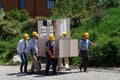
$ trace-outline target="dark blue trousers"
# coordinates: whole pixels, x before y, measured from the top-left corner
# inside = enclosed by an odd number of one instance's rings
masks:
[[[57,61],[54,57],[53,59],[49,57],[51,56],[48,55],[48,52],[46,56],[47,56],[47,61],[45,73],[47,75],[49,71],[51,65],[52,65],[53,73],[53,75],[57,73],[56,72]]]
[[[82,58],[82,62],[79,66],[81,70],[83,67],[85,72],[87,69],[87,65],[89,60],[89,56],[88,51],[82,51],[82,49],[80,53]]]
[[[23,72],[23,65],[24,67],[24,72],[27,72],[27,68],[28,62],[26,53],[22,53],[20,56],[22,61],[20,68],[20,72]]]

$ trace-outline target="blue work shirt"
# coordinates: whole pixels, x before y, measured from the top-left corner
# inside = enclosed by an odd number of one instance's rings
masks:
[[[29,42],[29,50],[32,51],[33,54],[38,53],[38,40],[34,38],[31,38]]]
[[[94,43],[92,42],[88,39],[84,40],[86,39],[82,39],[81,41],[80,39],[79,46],[80,50],[88,51],[89,44],[90,45]]]
[[[55,42],[53,40],[52,42],[48,41],[46,43],[46,47],[48,50],[49,48],[52,54],[53,54],[53,53],[55,50]]]
[[[22,53],[26,53],[28,56],[29,48],[28,41],[24,39],[21,39],[18,44],[17,49],[18,54],[21,55]],[[25,43],[26,43],[26,44],[25,45]]]

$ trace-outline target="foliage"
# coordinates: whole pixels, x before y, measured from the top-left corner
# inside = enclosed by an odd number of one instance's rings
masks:
[[[38,16],[34,18],[37,20],[46,20],[48,18],[43,16],[42,16]]]
[[[7,19],[11,21],[12,20],[17,20],[19,22],[23,22],[27,20],[28,20],[29,16],[29,13],[24,9],[19,10],[15,9],[17,10],[12,10],[8,12],[7,13]]]
[[[54,16],[58,16],[59,18],[59,16],[70,17],[71,19],[71,25],[74,26],[79,26],[80,23],[81,25],[81,21],[84,21],[84,23],[87,19],[88,17],[89,19],[88,12],[86,9],[85,5],[83,4],[86,4],[84,0],[76,0],[78,1],[74,0],[62,0],[60,3],[59,0],[57,0],[55,6],[52,10]]]
[[[5,57],[6,55],[9,51],[9,43],[4,41],[0,41],[0,56],[1,54],[0,58],[1,60],[5,60]]]
[[[0,21],[4,21],[3,20],[6,14],[5,11],[3,11],[2,7],[0,10]]]
[[[113,8],[106,10],[103,11],[104,15],[102,19],[99,22],[99,24],[95,23],[91,17],[92,20],[90,20],[85,24],[80,27],[76,28],[72,28],[71,33],[71,38],[75,38],[79,40],[82,38],[84,32],[88,32],[90,35],[89,39],[94,42],[99,46],[99,48],[93,47],[95,46],[90,46],[89,50],[90,58],[89,66],[120,66],[120,38],[119,40],[120,34],[120,29],[119,24],[120,26],[119,15],[118,16],[120,7],[116,7],[118,8]],[[71,62],[75,61],[74,60],[73,58]],[[77,58],[75,63],[78,62]]]
[[[120,44],[120,39],[118,38],[113,38],[113,39],[109,41],[106,45],[103,46],[102,51],[102,52],[105,56],[104,62],[105,62],[107,66],[120,66],[119,64],[119,60],[118,62],[119,59],[119,56],[117,56],[120,52],[120,47],[118,46],[120,46],[119,42]]]
[[[103,5],[105,8],[118,7],[120,4],[120,0],[101,0],[102,7]]]
[[[19,22],[14,20],[9,22],[7,21],[3,21],[5,22],[0,23],[0,34],[1,32],[0,36],[3,40],[7,40],[12,38],[16,36],[18,34],[20,34],[20,24],[18,23]]]
[[[37,31],[37,24],[36,20],[29,20],[25,22],[24,22],[22,27],[21,32],[28,32]],[[30,34],[31,34],[31,33],[30,32]]]
[[[92,17],[93,20],[92,21],[96,23],[99,23],[102,18],[104,14],[103,13],[103,9],[115,7],[118,7],[120,3],[120,0],[65,0],[59,1],[61,0],[56,0],[56,3],[53,9],[52,8],[53,16],[55,16],[59,17],[59,16],[64,18],[65,17],[70,17],[71,19],[71,26],[73,27],[77,27],[83,25],[81,24],[86,24],[86,21],[90,21]]]

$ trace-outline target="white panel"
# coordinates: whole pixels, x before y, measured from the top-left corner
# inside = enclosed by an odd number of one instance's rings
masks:
[[[70,42],[70,57],[73,57],[78,56],[78,40],[76,39],[71,39]]]
[[[59,39],[55,39],[55,57],[59,57]]]
[[[70,47],[70,44],[69,39],[60,39],[59,42],[59,57],[69,57],[70,55],[70,49],[69,51]]]
[[[45,57],[46,57],[46,41],[49,39],[45,38],[40,39],[38,40],[39,48],[39,52],[40,56]]]

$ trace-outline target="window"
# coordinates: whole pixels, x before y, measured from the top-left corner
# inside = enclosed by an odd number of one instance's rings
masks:
[[[1,1],[0,4],[0,9],[3,8],[3,5]]]
[[[52,9],[54,6],[54,0],[48,0],[48,9]]]
[[[20,9],[24,8],[25,6],[25,1],[24,0],[20,0]]]

